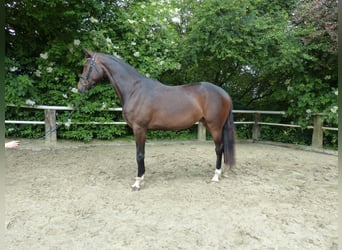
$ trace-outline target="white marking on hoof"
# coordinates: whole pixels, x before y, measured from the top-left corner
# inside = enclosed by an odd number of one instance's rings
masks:
[[[135,183],[131,186],[131,190],[134,191],[139,191],[140,189],[140,183],[141,185],[144,179],[144,176],[140,177],[136,177],[135,179]]]
[[[220,179],[222,174],[222,170],[220,168],[219,170],[217,169],[216,168],[214,176],[211,181],[214,182],[219,182]]]

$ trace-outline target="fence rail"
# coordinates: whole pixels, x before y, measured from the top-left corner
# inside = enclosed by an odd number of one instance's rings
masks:
[[[71,111],[75,110],[74,108],[65,106],[55,106],[39,105],[31,106],[25,105],[17,106],[12,104],[8,104],[7,107],[15,107],[31,109],[44,110],[45,116],[45,121],[27,121],[5,120],[5,124],[22,124],[45,125],[45,134],[46,132],[45,141],[48,143],[55,143],[57,140],[57,133],[56,129],[57,125],[65,124],[67,122],[62,122],[56,121],[56,111]],[[250,110],[233,110],[233,113],[240,114],[253,114],[254,118],[253,121],[241,121],[235,122],[236,125],[245,124],[252,124],[252,140],[259,140],[261,132],[260,125],[275,126],[301,128],[301,125],[291,124],[261,122],[261,114],[266,115],[285,115],[285,111],[272,111]],[[317,114],[313,116],[313,125],[306,128],[313,129],[312,138],[312,147],[319,148],[323,148],[323,131],[325,130],[338,131],[338,128],[332,127],[324,127],[322,121],[323,114]],[[76,122],[68,121],[67,124],[80,124],[84,125],[88,124],[103,125],[125,125],[127,122]],[[206,139],[206,129],[202,123],[198,121],[198,140],[202,141]],[[109,108],[102,111],[111,111],[115,112],[122,111],[121,107],[116,108]]]

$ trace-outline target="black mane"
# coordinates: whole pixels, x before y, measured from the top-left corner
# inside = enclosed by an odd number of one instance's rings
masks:
[[[129,74],[134,75],[141,78],[146,78],[146,76],[142,74],[137,70],[129,64],[124,61],[113,55],[109,55],[105,54],[105,56],[109,57],[109,58],[117,63],[123,67]]]

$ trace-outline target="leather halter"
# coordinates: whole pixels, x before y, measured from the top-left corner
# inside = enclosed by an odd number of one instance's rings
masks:
[[[94,83],[89,81],[89,77],[91,73],[93,68],[98,72],[97,67],[96,69],[95,58],[97,54],[95,53],[94,53],[91,59],[88,71],[85,77],[81,75],[78,77],[84,81],[80,81],[80,82],[82,86],[82,90],[84,91],[88,89],[86,88],[90,85],[94,85],[92,84]]]

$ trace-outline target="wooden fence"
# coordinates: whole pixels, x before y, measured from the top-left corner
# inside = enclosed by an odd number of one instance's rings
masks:
[[[23,105],[19,108],[24,108],[40,110],[44,110],[45,116],[45,121],[25,121],[9,120],[5,120],[5,124],[38,124],[45,125],[45,134],[46,132],[45,141],[48,143],[55,143],[57,140],[57,126],[66,122],[62,122],[56,121],[56,111],[71,111],[75,110],[71,107],[61,106],[49,106],[43,105],[31,106]],[[252,140],[259,140],[261,132],[260,125],[290,127],[301,128],[301,126],[292,124],[271,123],[267,122],[262,122],[261,115],[285,115],[285,111],[269,111],[247,110],[233,110],[233,113],[240,114],[252,114],[254,117],[253,121],[243,121],[235,122],[236,125],[243,124],[252,124]],[[312,147],[319,148],[323,148],[323,130],[329,130],[338,131],[338,128],[326,127],[323,126],[322,119],[323,114],[315,114],[313,120],[313,125],[306,128],[313,129],[312,138]],[[68,121],[69,124],[87,124],[110,125],[120,125],[127,124],[124,122],[74,122]],[[198,124],[198,140],[202,141],[206,140],[206,129],[200,121]],[[104,111],[114,111],[112,112],[122,111],[122,108],[109,108]],[[18,106],[12,105],[6,105],[9,107],[16,107]]]

